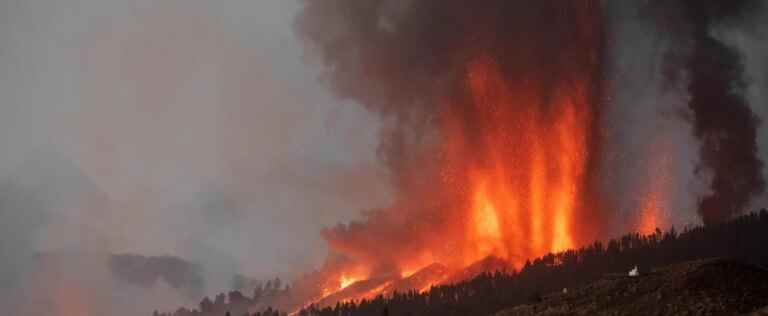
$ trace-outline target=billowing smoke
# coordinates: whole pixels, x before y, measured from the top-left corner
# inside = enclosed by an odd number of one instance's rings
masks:
[[[460,0],[420,1],[398,0],[376,1],[333,0],[329,1],[306,1],[297,21],[298,33],[307,41],[310,51],[326,65],[325,81],[339,97],[353,100],[381,116],[384,123],[381,133],[379,155],[387,164],[397,196],[393,206],[368,213],[366,220],[325,230],[324,235],[332,250],[371,265],[375,276],[398,272],[410,264],[404,254],[458,266],[466,265],[465,257],[486,240],[491,251],[514,261],[530,255],[580,243],[596,237],[606,221],[593,194],[598,172],[602,105],[604,42],[603,9],[599,1],[485,1],[470,5]],[[505,188],[524,196],[517,202],[502,196]],[[471,214],[470,208],[487,210],[486,214]],[[475,221],[485,222],[486,228],[471,227]],[[574,211],[565,215],[564,207]]]
[[[759,12],[763,2],[750,0],[728,1],[657,1],[650,6],[660,26],[659,30],[671,32],[678,44],[669,51],[666,60],[668,65],[667,74],[671,82],[682,79],[686,82],[689,98],[687,115],[693,126],[693,133],[700,142],[699,150],[700,162],[695,171],[710,188],[698,202],[698,211],[704,223],[709,224],[720,222],[746,210],[752,200],[764,192],[766,184],[763,175],[763,164],[758,155],[757,135],[759,120],[748,104],[746,92],[748,83],[742,53],[735,47],[718,37],[718,29],[748,28],[753,14]]]
[[[339,112],[339,103],[315,81],[316,71],[303,63],[301,47],[290,28],[299,3],[285,0],[163,1],[72,0],[63,2],[35,0],[0,4],[0,96],[0,259],[0,308],[4,315],[150,315],[153,311],[195,306],[202,298],[227,290],[233,275],[242,274],[258,279],[289,278],[322,262],[326,251],[319,231],[340,220],[356,218],[358,210],[388,199],[387,187],[374,155],[375,133],[346,133],[358,127],[376,125],[376,118],[363,110]],[[112,261],[111,255],[127,253],[142,256],[124,264]],[[162,260],[166,255],[200,267],[197,273],[181,273],[188,264]]]

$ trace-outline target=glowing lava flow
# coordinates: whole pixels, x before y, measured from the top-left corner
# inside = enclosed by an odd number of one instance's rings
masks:
[[[340,279],[340,288],[342,289],[346,288],[350,285],[356,282],[357,280],[356,278],[350,277],[343,275],[342,275]]]

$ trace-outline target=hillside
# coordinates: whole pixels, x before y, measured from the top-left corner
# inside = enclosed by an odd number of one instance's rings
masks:
[[[620,276],[607,276],[587,285],[563,292],[557,292],[542,297],[540,302],[522,305],[497,313],[496,316],[614,315],[738,315],[752,312],[768,304],[768,270],[756,266],[725,259],[713,259],[689,262],[665,267],[636,277]]]
[[[679,234],[673,229],[664,233],[660,231],[650,235],[629,234],[604,243],[599,242],[577,249],[533,259],[520,270],[506,273],[484,273],[472,279],[454,284],[439,285],[425,292],[396,293],[391,296],[356,302],[346,302],[328,307],[312,306],[302,311],[303,315],[334,316],[355,316],[382,315],[385,311],[390,315],[492,315],[511,307],[530,303],[532,298],[539,297],[541,293],[552,293],[567,288],[575,289],[611,274],[623,274],[636,265],[646,270],[707,258],[725,258],[761,266],[768,266],[768,254],[764,251],[768,241],[768,210],[764,209],[759,212],[741,216],[723,224],[700,227],[686,228]]]
[[[604,278],[607,274],[622,275],[635,265],[645,270],[663,267],[706,258],[725,258],[758,266],[768,266],[768,253],[764,250],[768,241],[768,210],[764,210],[741,216],[720,225],[684,228],[680,234],[674,229],[649,235],[630,234],[603,242],[598,242],[576,249],[532,259],[519,270],[498,272],[498,260],[491,258],[478,262],[462,276],[453,276],[449,279],[464,280],[436,285],[424,291],[403,291],[405,286],[395,286],[394,293],[356,301],[345,301],[334,303],[329,299],[306,307],[298,313],[303,316],[342,316],[395,315],[452,316],[475,315],[493,315],[503,310],[529,303],[541,293],[554,293],[564,288],[579,289],[586,284],[598,284],[592,282],[620,282]],[[246,308],[252,312],[262,310],[268,306],[276,307],[283,312],[296,310],[279,304],[281,299],[295,298],[298,294],[294,288],[279,290],[269,289],[270,295],[259,295],[247,297],[237,291],[219,295],[213,300],[205,298],[197,310],[179,309],[174,312],[157,313],[164,316],[221,316],[224,311],[239,311]],[[421,288],[420,275],[424,273],[442,273],[438,264],[416,273],[406,281],[414,288]],[[626,282],[652,282],[657,274],[650,274],[645,278]],[[350,286],[350,288],[374,286],[367,284],[370,280],[364,280]]]

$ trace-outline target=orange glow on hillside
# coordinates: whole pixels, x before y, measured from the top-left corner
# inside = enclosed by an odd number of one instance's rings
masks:
[[[348,277],[344,275],[342,275],[339,282],[340,282],[340,288],[343,289],[347,287],[357,281],[357,279],[352,277]]]

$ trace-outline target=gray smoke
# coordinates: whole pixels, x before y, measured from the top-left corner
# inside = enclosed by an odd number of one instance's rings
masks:
[[[239,273],[261,279],[279,277],[287,279],[320,263],[326,250],[319,236],[323,226],[358,217],[357,211],[386,200],[388,188],[373,152],[375,133],[348,133],[360,125],[375,126],[378,122],[365,111],[345,108],[313,80],[317,70],[306,65],[290,24],[299,4],[292,1],[199,1],[32,0],[28,1],[0,1],[0,231],[0,310],[12,315],[63,315],[65,307],[75,309],[77,315],[148,315],[153,310],[195,305],[201,297],[226,290],[233,275]],[[111,255],[119,253],[151,258],[172,257],[199,267],[199,280],[186,285],[174,284],[175,277],[145,270],[127,278],[110,268]],[[147,264],[163,271],[163,265]]]

